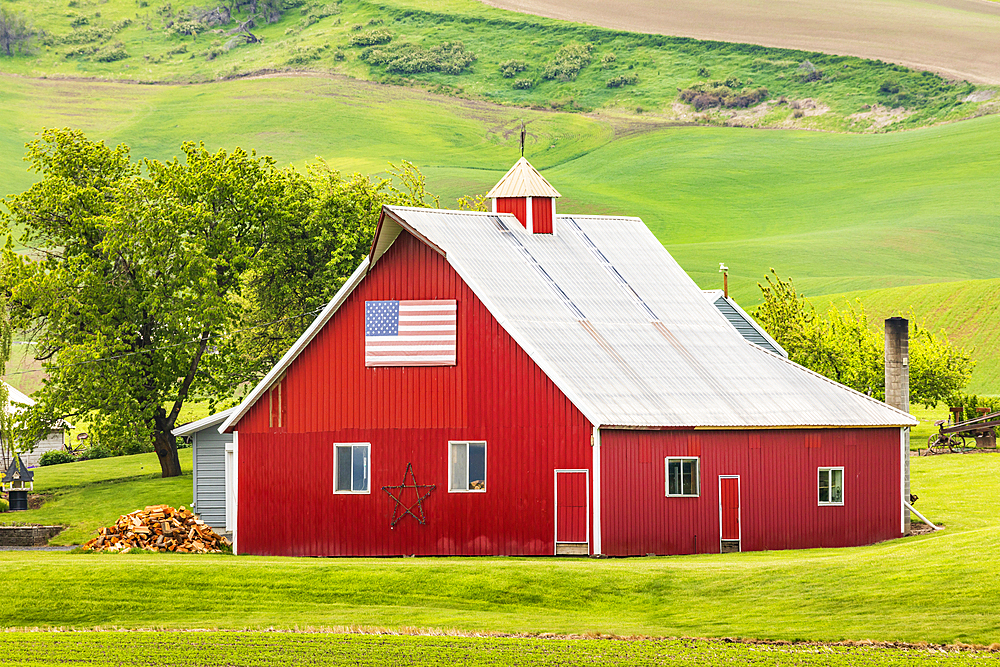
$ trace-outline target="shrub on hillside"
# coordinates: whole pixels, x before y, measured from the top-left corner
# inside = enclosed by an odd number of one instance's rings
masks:
[[[96,41],[106,40],[112,36],[112,31],[108,28],[95,26],[87,28],[73,31],[58,38],[56,41],[63,44],[84,44]]]
[[[350,44],[353,46],[372,46],[388,44],[393,38],[392,33],[385,29],[375,29],[359,33],[351,37]]]
[[[521,78],[516,80],[515,80],[512,86],[515,89],[522,90],[531,89],[534,85],[534,80],[529,78]]]
[[[819,80],[823,78],[823,71],[819,69],[807,59],[798,66],[797,70],[800,82],[810,82]]]
[[[575,80],[582,69],[591,62],[591,52],[593,48],[593,44],[582,44],[572,43],[564,46],[557,52],[553,61],[547,65],[543,73],[543,78],[550,80],[569,81]]]
[[[104,446],[95,443],[78,455],[78,460],[92,460],[108,458],[118,455],[122,455],[124,452],[117,454]]]
[[[607,53],[602,56],[601,63],[603,69],[608,69],[613,68],[616,62],[617,58],[615,53]]]
[[[514,60],[512,59],[501,63],[499,67],[501,74],[504,78],[514,78],[519,73],[525,71],[528,67],[527,61],[519,60]]]
[[[76,460],[72,454],[64,450],[54,450],[43,453],[39,460],[39,466],[47,466],[73,462]]]
[[[606,81],[606,87],[611,88],[616,88],[628,85],[635,85],[638,81],[638,77],[634,75],[619,75]]]
[[[129,55],[121,42],[111,45],[107,45],[99,50],[94,56],[94,60],[101,62],[112,62],[127,59]]]
[[[289,65],[304,65],[319,59],[324,51],[328,49],[330,45],[321,45],[323,46],[299,47],[294,50],[291,56],[285,63]]]
[[[464,44],[459,41],[445,43],[425,49],[421,46],[410,44],[400,44],[389,47],[376,47],[367,49],[360,55],[361,59],[373,65],[384,66],[388,72],[400,74],[412,74],[430,72],[440,72],[446,74],[459,74],[476,60],[475,54],[465,48]]]
[[[732,77],[724,81],[712,81],[701,83],[681,91],[680,98],[683,102],[691,104],[699,111],[708,108],[720,107],[729,108],[744,108],[755,105],[767,98],[769,90],[765,87],[737,89],[742,85],[739,79]]]

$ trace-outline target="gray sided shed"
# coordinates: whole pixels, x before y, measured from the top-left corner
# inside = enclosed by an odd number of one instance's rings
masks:
[[[702,290],[705,296],[745,340],[766,350],[787,358],[788,354],[763,328],[730,297],[725,296],[723,290]]]
[[[173,436],[182,436],[190,438],[193,451],[193,508],[202,520],[219,533],[226,532],[227,509],[226,464],[226,446],[232,447],[233,433],[219,434],[218,427],[233,410],[229,409],[172,430]]]

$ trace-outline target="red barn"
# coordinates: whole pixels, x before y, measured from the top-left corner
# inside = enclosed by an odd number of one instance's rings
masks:
[[[493,213],[385,207],[369,255],[293,347],[219,429],[235,432],[230,479],[238,553],[311,556],[434,555],[669,554],[863,545],[903,534],[904,428],[916,423],[911,417],[743,340],[638,218],[554,215],[556,191],[522,158],[495,188]]]

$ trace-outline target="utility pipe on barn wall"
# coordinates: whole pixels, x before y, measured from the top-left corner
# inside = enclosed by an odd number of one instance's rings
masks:
[[[937,526],[930,521],[919,512],[913,508],[913,506],[908,502],[904,501],[904,505],[906,509],[914,514],[919,518],[926,524],[936,531],[942,529],[938,526]]]
[[[592,495],[593,509],[592,515],[593,519],[593,556],[599,556],[602,552],[601,513],[601,442],[600,425],[595,425],[593,429],[592,442],[592,467],[593,491]]]
[[[908,320],[901,317],[893,317],[885,320],[885,402],[891,406],[908,413],[909,409],[909,370],[908,339]],[[908,427],[902,427],[901,432],[900,461],[901,472],[901,534],[909,534],[910,509],[908,510],[910,494],[909,441],[910,432]]]

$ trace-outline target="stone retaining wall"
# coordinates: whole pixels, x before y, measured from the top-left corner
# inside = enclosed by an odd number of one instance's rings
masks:
[[[35,525],[33,526],[0,526],[0,546],[17,546],[21,547],[46,546],[49,539],[60,533],[65,528],[61,526],[45,526]]]

